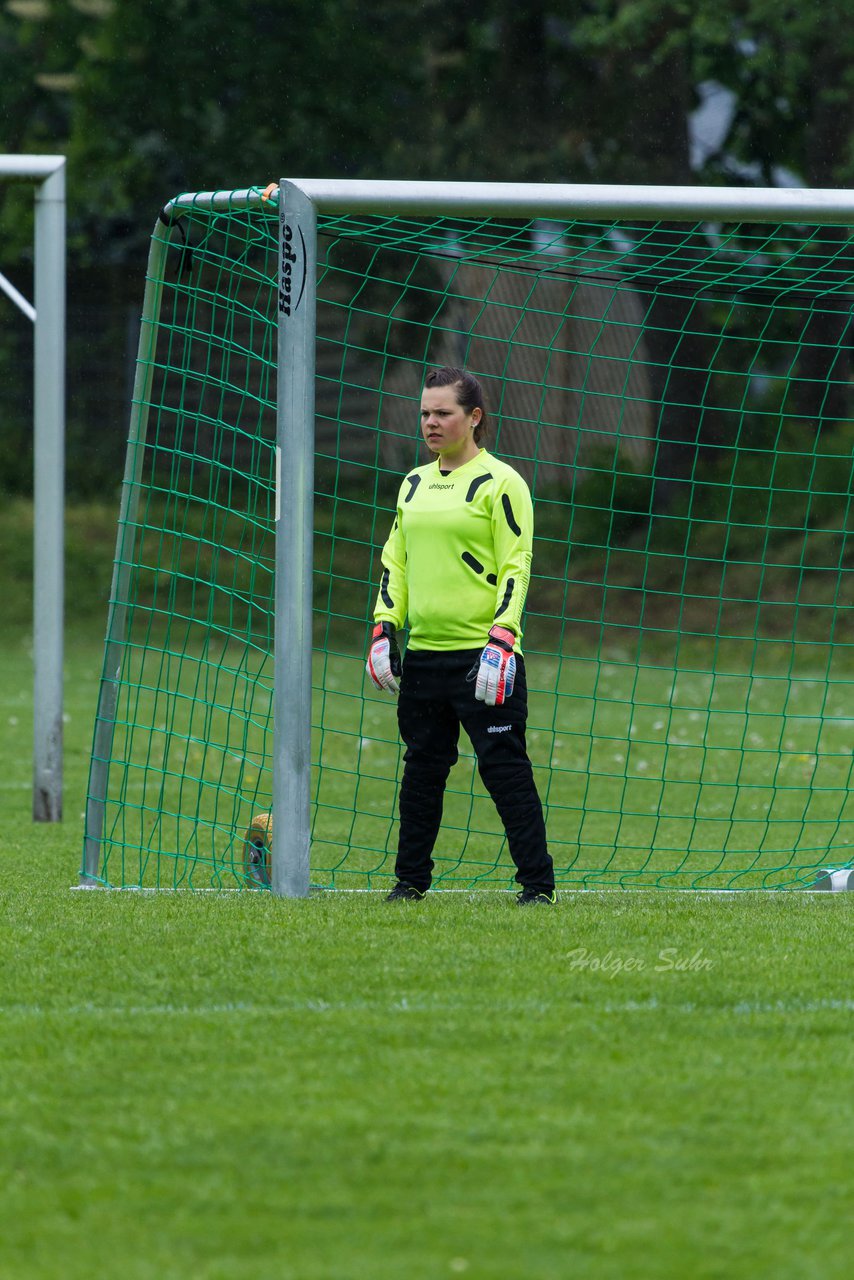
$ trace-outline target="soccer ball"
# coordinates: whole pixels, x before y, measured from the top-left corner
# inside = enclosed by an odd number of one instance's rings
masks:
[[[272,814],[268,812],[257,814],[253,817],[246,832],[244,840],[244,877],[248,888],[269,888],[271,884],[270,864],[273,830]]]

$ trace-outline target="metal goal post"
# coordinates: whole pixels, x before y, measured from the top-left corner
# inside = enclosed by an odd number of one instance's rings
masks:
[[[34,277],[34,304],[29,303],[6,277],[0,273],[0,292],[34,324],[34,572],[33,638],[34,672],[33,818],[37,821],[58,821],[62,818],[63,741],[64,502],[66,225],[65,157],[58,155],[0,155],[0,179],[29,181],[35,184]]]

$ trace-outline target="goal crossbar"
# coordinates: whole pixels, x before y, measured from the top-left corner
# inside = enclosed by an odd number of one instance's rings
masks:
[[[281,180],[280,191],[299,192],[321,213],[401,214],[468,217],[491,216],[561,218],[588,216],[592,218],[620,216],[626,217],[767,222],[816,222],[844,226],[854,222],[854,191],[844,189],[762,188],[580,184],[496,183],[294,178]],[[164,212],[176,214],[189,208],[225,209],[260,203],[263,198],[256,189],[191,193],[179,196],[167,203]]]

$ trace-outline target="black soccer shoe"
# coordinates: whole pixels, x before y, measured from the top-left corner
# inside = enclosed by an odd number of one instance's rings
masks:
[[[516,903],[518,906],[541,905],[556,905],[557,901],[556,891],[553,889],[550,891],[541,891],[531,887],[527,887],[517,894]]]
[[[418,890],[416,887],[404,881],[398,881],[396,885],[384,899],[387,902],[406,901],[415,902],[420,901],[426,896],[426,892]]]

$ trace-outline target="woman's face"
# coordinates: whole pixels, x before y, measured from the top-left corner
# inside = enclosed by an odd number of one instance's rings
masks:
[[[470,412],[458,403],[456,384],[445,387],[425,388],[422,393],[421,406],[421,428],[424,439],[429,449],[445,458],[466,457],[472,456],[480,451],[473,438],[473,432],[482,415],[479,407]]]

